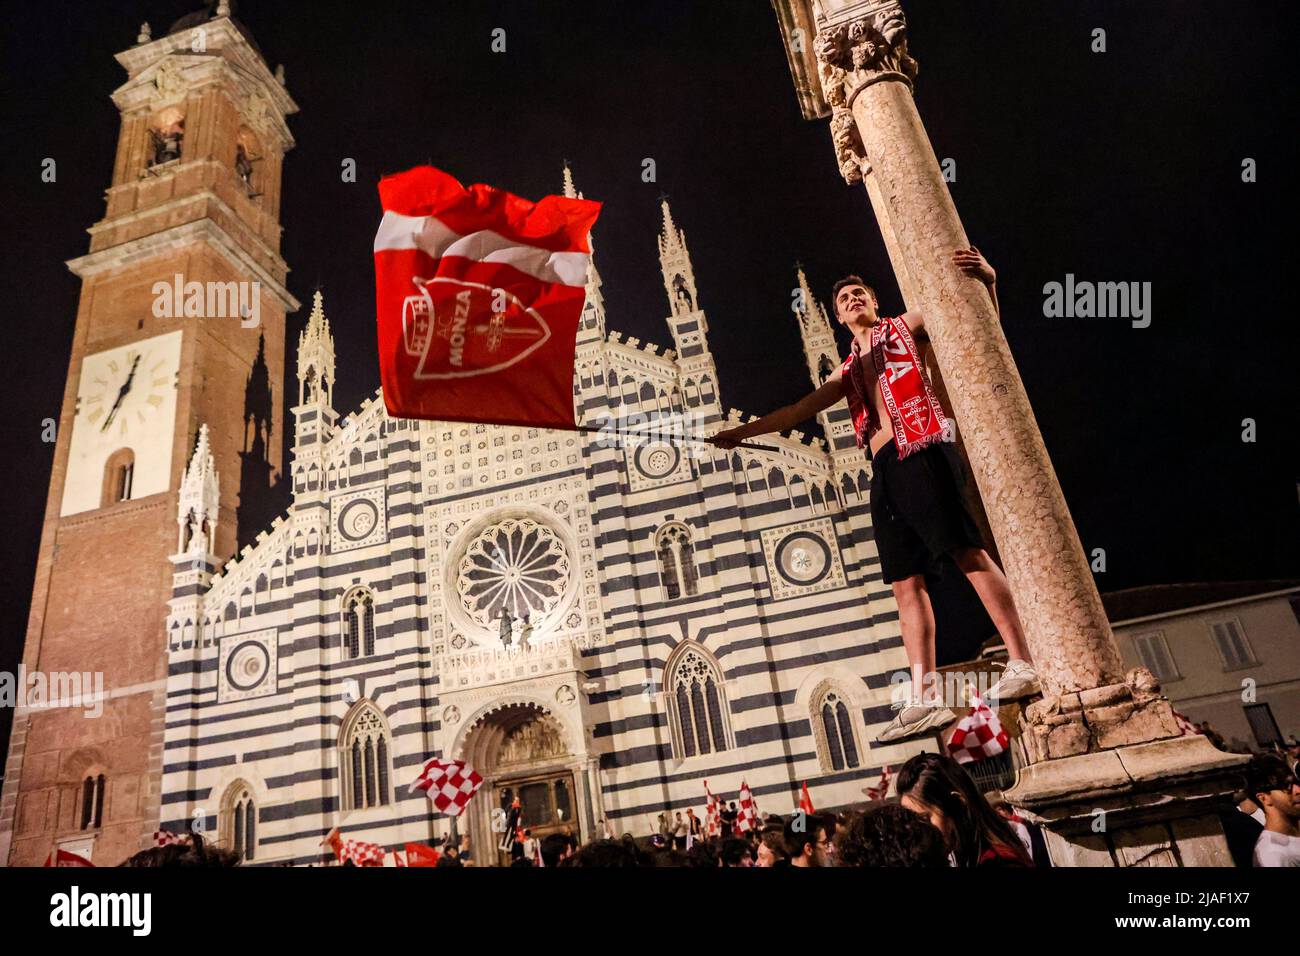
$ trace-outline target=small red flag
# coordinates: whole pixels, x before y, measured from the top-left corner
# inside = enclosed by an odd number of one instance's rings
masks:
[[[57,849],[51,852],[47,857],[43,865],[45,867],[84,867],[95,868],[94,864],[85,858],[78,855],[61,849]]]
[[[387,411],[397,417],[575,429],[573,390],[575,336],[583,305],[590,252],[588,236],[602,205],[594,201],[550,195],[535,203],[481,183],[466,187],[445,172],[426,165],[382,179],[378,187],[384,214],[374,242],[378,336],[381,377]]]
[[[440,859],[440,855],[438,851],[424,844],[408,843],[405,845],[406,859],[406,866],[411,867],[435,867]]]
[[[802,784],[799,804],[799,808],[804,814],[808,815],[816,813],[807,787],[806,780]]]

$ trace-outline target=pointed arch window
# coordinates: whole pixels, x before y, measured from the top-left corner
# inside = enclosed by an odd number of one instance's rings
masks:
[[[344,654],[347,659],[354,659],[363,656],[373,656],[375,652],[374,595],[368,588],[358,588],[348,592],[344,599],[342,609],[342,629]]]
[[[691,531],[682,523],[674,523],[665,526],[657,532],[655,542],[659,560],[661,584],[668,600],[675,600],[683,596],[695,596],[698,591],[698,575],[695,564]]]
[[[221,841],[247,862],[255,858],[257,820],[257,811],[251,788],[244,781],[238,781],[228,789],[222,806],[219,824]]]
[[[391,801],[390,735],[383,717],[371,703],[363,702],[346,723],[340,743],[342,754],[343,807],[348,810],[363,809],[388,805]]]
[[[698,645],[685,645],[685,650],[678,652],[668,665],[669,713],[674,751],[681,759],[703,754],[717,753],[731,749],[728,721],[729,710],[720,668],[710,654]]]
[[[838,691],[831,688],[818,697],[814,720],[818,722],[824,736],[825,750],[824,763],[829,761],[830,769],[838,771],[848,768],[857,768],[860,764],[856,740],[849,709],[844,698]]]

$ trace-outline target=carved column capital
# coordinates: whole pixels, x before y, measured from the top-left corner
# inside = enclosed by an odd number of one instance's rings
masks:
[[[826,26],[820,30],[814,46],[823,92],[833,112],[850,109],[855,98],[863,88],[883,80],[899,80],[910,85],[919,70],[916,61],[908,54],[906,20],[900,7],[894,2],[857,18]]]

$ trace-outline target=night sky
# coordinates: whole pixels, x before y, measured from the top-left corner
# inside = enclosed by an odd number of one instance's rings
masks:
[[[1108,552],[1102,591],[1167,582],[1300,577],[1295,436],[1295,304],[1283,292],[1294,279],[1296,253],[1287,202],[1297,168],[1294,4],[1283,2],[1085,2],[913,0],[904,4],[919,72],[916,99],[938,156],[957,161],[952,193],[969,235],[997,268],[1004,327],[1084,544]],[[531,198],[560,190],[562,160],[570,161],[579,190],[606,205],[593,235],[611,329],[671,346],[655,242],[663,192],[688,238],[725,406],[760,414],[811,388],[790,303],[797,259],[824,303],[837,276],[858,271],[877,286],[886,315],[902,308],[865,192],[839,178],[826,122],[801,119],[773,11],[765,0],[686,2],[243,2],[236,7],[272,66],[282,62],[300,113],[289,119],[297,144],[284,165],[282,220],[290,290],[305,303],[322,287],[338,350],[337,408],[346,414],[377,387],[371,244],[380,213],[374,188],[379,176],[429,161],[467,182],[483,181]],[[106,5],[7,5],[2,42],[6,76],[0,201],[9,251],[0,270],[7,335],[0,448],[8,475],[0,506],[7,544],[0,556],[0,670],[13,670],[21,652],[54,445],[41,443],[41,421],[59,414],[80,284],[62,263],[88,251],[87,227],[102,218],[119,124],[109,95],[126,77],[113,58],[149,19],[155,34],[200,5],[192,0],[133,0]],[[1152,326],[1134,330],[1127,320],[1044,318],[1043,285],[1069,274],[1086,280],[1152,282]],[[57,159],[57,183],[40,182],[42,158]],[[1242,158],[1258,161],[1258,183],[1241,182]],[[1108,53],[1091,53],[1091,31],[1106,29]],[[507,53],[490,52],[491,30],[506,29]],[[357,160],[357,183],[341,182],[343,159]],[[1257,421],[1257,442],[1241,441],[1243,418]],[[641,181],[644,158],[656,160],[657,183]],[[306,320],[306,308],[289,320],[290,343]]]

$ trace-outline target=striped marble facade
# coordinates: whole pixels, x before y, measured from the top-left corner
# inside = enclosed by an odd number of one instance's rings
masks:
[[[334,350],[319,293],[299,347],[292,506],[257,541],[217,571],[203,543],[204,493],[219,480],[199,447],[187,475],[171,612],[162,820],[173,831],[200,825],[259,862],[316,862],[327,830],[391,846],[448,834],[450,821],[406,789],[431,755],[465,758],[489,780],[456,827],[472,834],[481,860],[492,856],[495,786],[563,771],[573,783],[567,821],[584,839],[604,829],[644,834],[659,811],[702,809],[705,778],[714,793],[731,800],[746,779],[763,811],[788,812],[805,780],[818,807],[857,803],[887,763],[897,767],[917,746],[871,744],[889,716],[889,675],[905,667],[895,605],[881,579],[867,511],[869,464],[854,444],[843,404],[820,417],[828,439],[769,435],[777,451],[693,449],[679,442],[619,440],[600,428],[612,421],[682,421],[707,435],[740,415],[724,412],[686,244],[665,203],[660,248],[674,349],[665,351],[607,331],[599,277],[593,265],[577,351],[575,406],[588,432],[390,419],[378,394],[341,421],[332,409]],[[797,311],[813,384],[838,360],[829,324],[800,273]],[[530,643],[506,649],[486,595],[515,595],[532,609]]]

